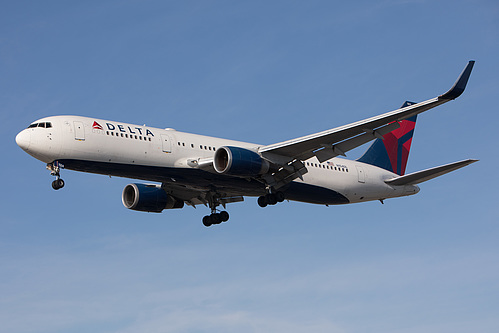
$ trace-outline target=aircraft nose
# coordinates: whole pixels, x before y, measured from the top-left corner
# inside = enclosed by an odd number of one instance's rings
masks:
[[[26,130],[22,130],[16,137],[16,142],[19,147],[26,151],[29,149],[31,139],[31,135],[30,131]]]

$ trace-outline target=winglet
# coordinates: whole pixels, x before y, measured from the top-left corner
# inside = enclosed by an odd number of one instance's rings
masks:
[[[463,93],[465,89],[472,70],[475,62],[476,61],[470,60],[467,65],[457,80],[454,84],[451,89],[444,94],[439,96],[439,100],[452,100],[458,97]]]

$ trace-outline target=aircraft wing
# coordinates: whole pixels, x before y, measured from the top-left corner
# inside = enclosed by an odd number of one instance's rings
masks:
[[[263,156],[271,161],[282,165],[286,163],[290,163],[295,160],[305,160],[315,156],[322,162],[339,155],[344,155],[348,151],[392,131],[399,126],[397,122],[411,117],[454,99],[460,96],[464,91],[474,65],[474,61],[469,61],[467,65],[451,89],[445,93],[437,97],[360,121],[321,132],[290,140],[266,146],[260,147],[259,151]]]

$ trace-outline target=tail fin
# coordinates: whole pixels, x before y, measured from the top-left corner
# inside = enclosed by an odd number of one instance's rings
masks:
[[[397,129],[383,136],[383,140],[379,139],[376,139],[363,156],[358,159],[359,162],[374,165],[397,174],[401,176],[405,174],[410,148],[412,142],[417,116],[414,116],[407,119],[400,121],[400,127]],[[406,101],[402,106],[402,108],[414,104],[413,102]]]

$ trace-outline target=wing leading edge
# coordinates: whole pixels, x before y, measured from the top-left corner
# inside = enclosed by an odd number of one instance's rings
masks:
[[[464,91],[474,65],[475,61],[469,61],[467,65],[450,90],[443,94],[431,99],[363,120],[328,130],[298,138],[266,146],[260,147],[259,151],[264,157],[282,164],[284,159],[288,162],[295,160],[304,160],[316,156],[321,162],[332,158],[339,155],[344,155],[348,151],[383,135],[397,128],[397,122],[419,114],[456,98],[460,96]]]

